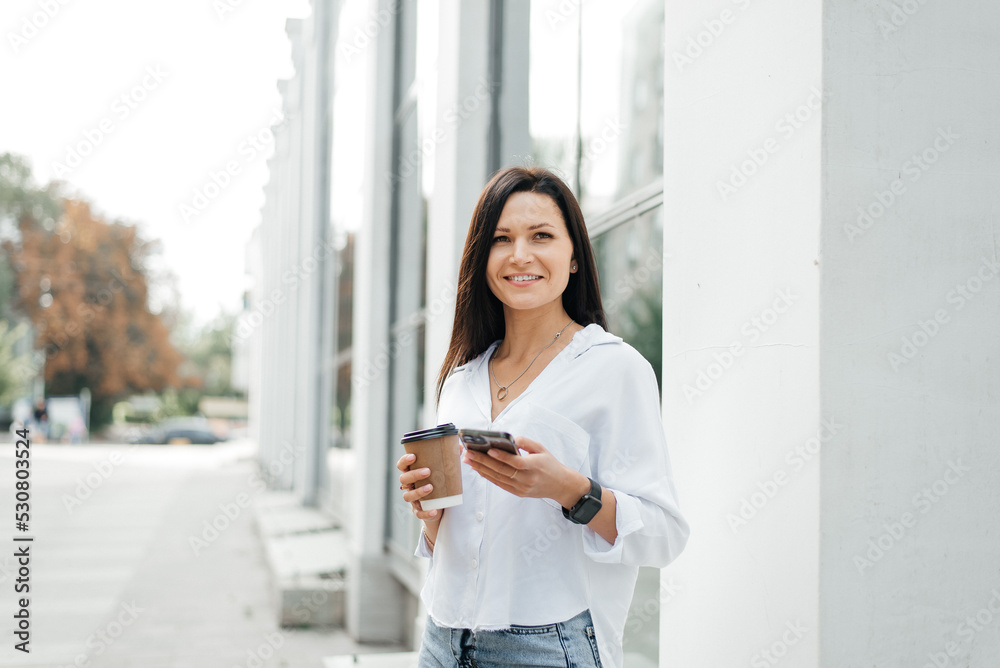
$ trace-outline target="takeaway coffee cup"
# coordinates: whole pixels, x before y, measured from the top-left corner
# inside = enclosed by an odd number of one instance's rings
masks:
[[[449,423],[430,428],[406,433],[401,440],[406,452],[417,456],[410,469],[430,468],[430,477],[418,482],[418,487],[429,482],[433,487],[431,493],[421,499],[421,509],[426,510],[441,509],[462,504],[461,442],[455,424]]]

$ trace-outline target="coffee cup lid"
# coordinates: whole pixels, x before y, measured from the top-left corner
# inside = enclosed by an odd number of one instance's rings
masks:
[[[448,423],[429,428],[405,433],[400,443],[405,443],[415,441],[429,439],[458,434],[458,430],[453,423]]]

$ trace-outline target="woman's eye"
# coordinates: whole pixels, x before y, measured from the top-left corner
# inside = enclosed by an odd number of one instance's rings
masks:
[[[506,241],[509,239],[505,236],[500,235],[502,236],[498,236],[494,237],[493,242],[495,243],[501,241]]]
[[[539,232],[537,236],[547,238],[552,238],[552,235],[548,233],[543,232]]]

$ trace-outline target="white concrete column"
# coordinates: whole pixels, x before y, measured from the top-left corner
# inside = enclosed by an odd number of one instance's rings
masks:
[[[387,18],[367,47],[370,51],[365,104],[370,113],[365,141],[364,218],[357,235],[354,275],[352,434],[356,459],[355,498],[347,500],[352,509],[348,528],[350,553],[348,570],[347,629],[355,640],[370,642],[399,641],[403,635],[402,588],[391,575],[384,549],[386,528],[386,473],[397,436],[387,432],[389,379],[384,366],[375,362],[382,355],[389,355],[389,307],[391,182],[383,176],[392,172],[391,157],[393,129],[393,78],[395,15],[388,0],[370,0],[368,14]]]
[[[686,551],[661,573],[660,666],[817,666],[819,649],[819,461],[812,445],[821,426],[819,383],[818,322],[820,167],[821,5],[796,1],[680,0],[668,4],[665,49],[664,187],[664,323],[663,416],[682,508],[693,529]]]
[[[869,3],[829,0],[825,5],[823,68],[828,99],[824,111],[821,362],[822,411],[844,426],[822,452],[822,546],[820,565],[821,665],[994,666],[1000,656],[1000,533],[998,472],[1000,467],[1000,270],[995,196],[1000,189],[1000,80],[997,76],[1000,4],[962,0],[945,3],[881,0]]]

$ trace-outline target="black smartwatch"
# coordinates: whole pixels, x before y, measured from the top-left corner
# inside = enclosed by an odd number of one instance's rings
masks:
[[[596,481],[588,478],[591,485],[590,491],[586,494],[570,509],[562,508],[564,517],[575,523],[585,525],[589,523],[596,515],[600,510],[602,506],[601,495],[601,487]]]

